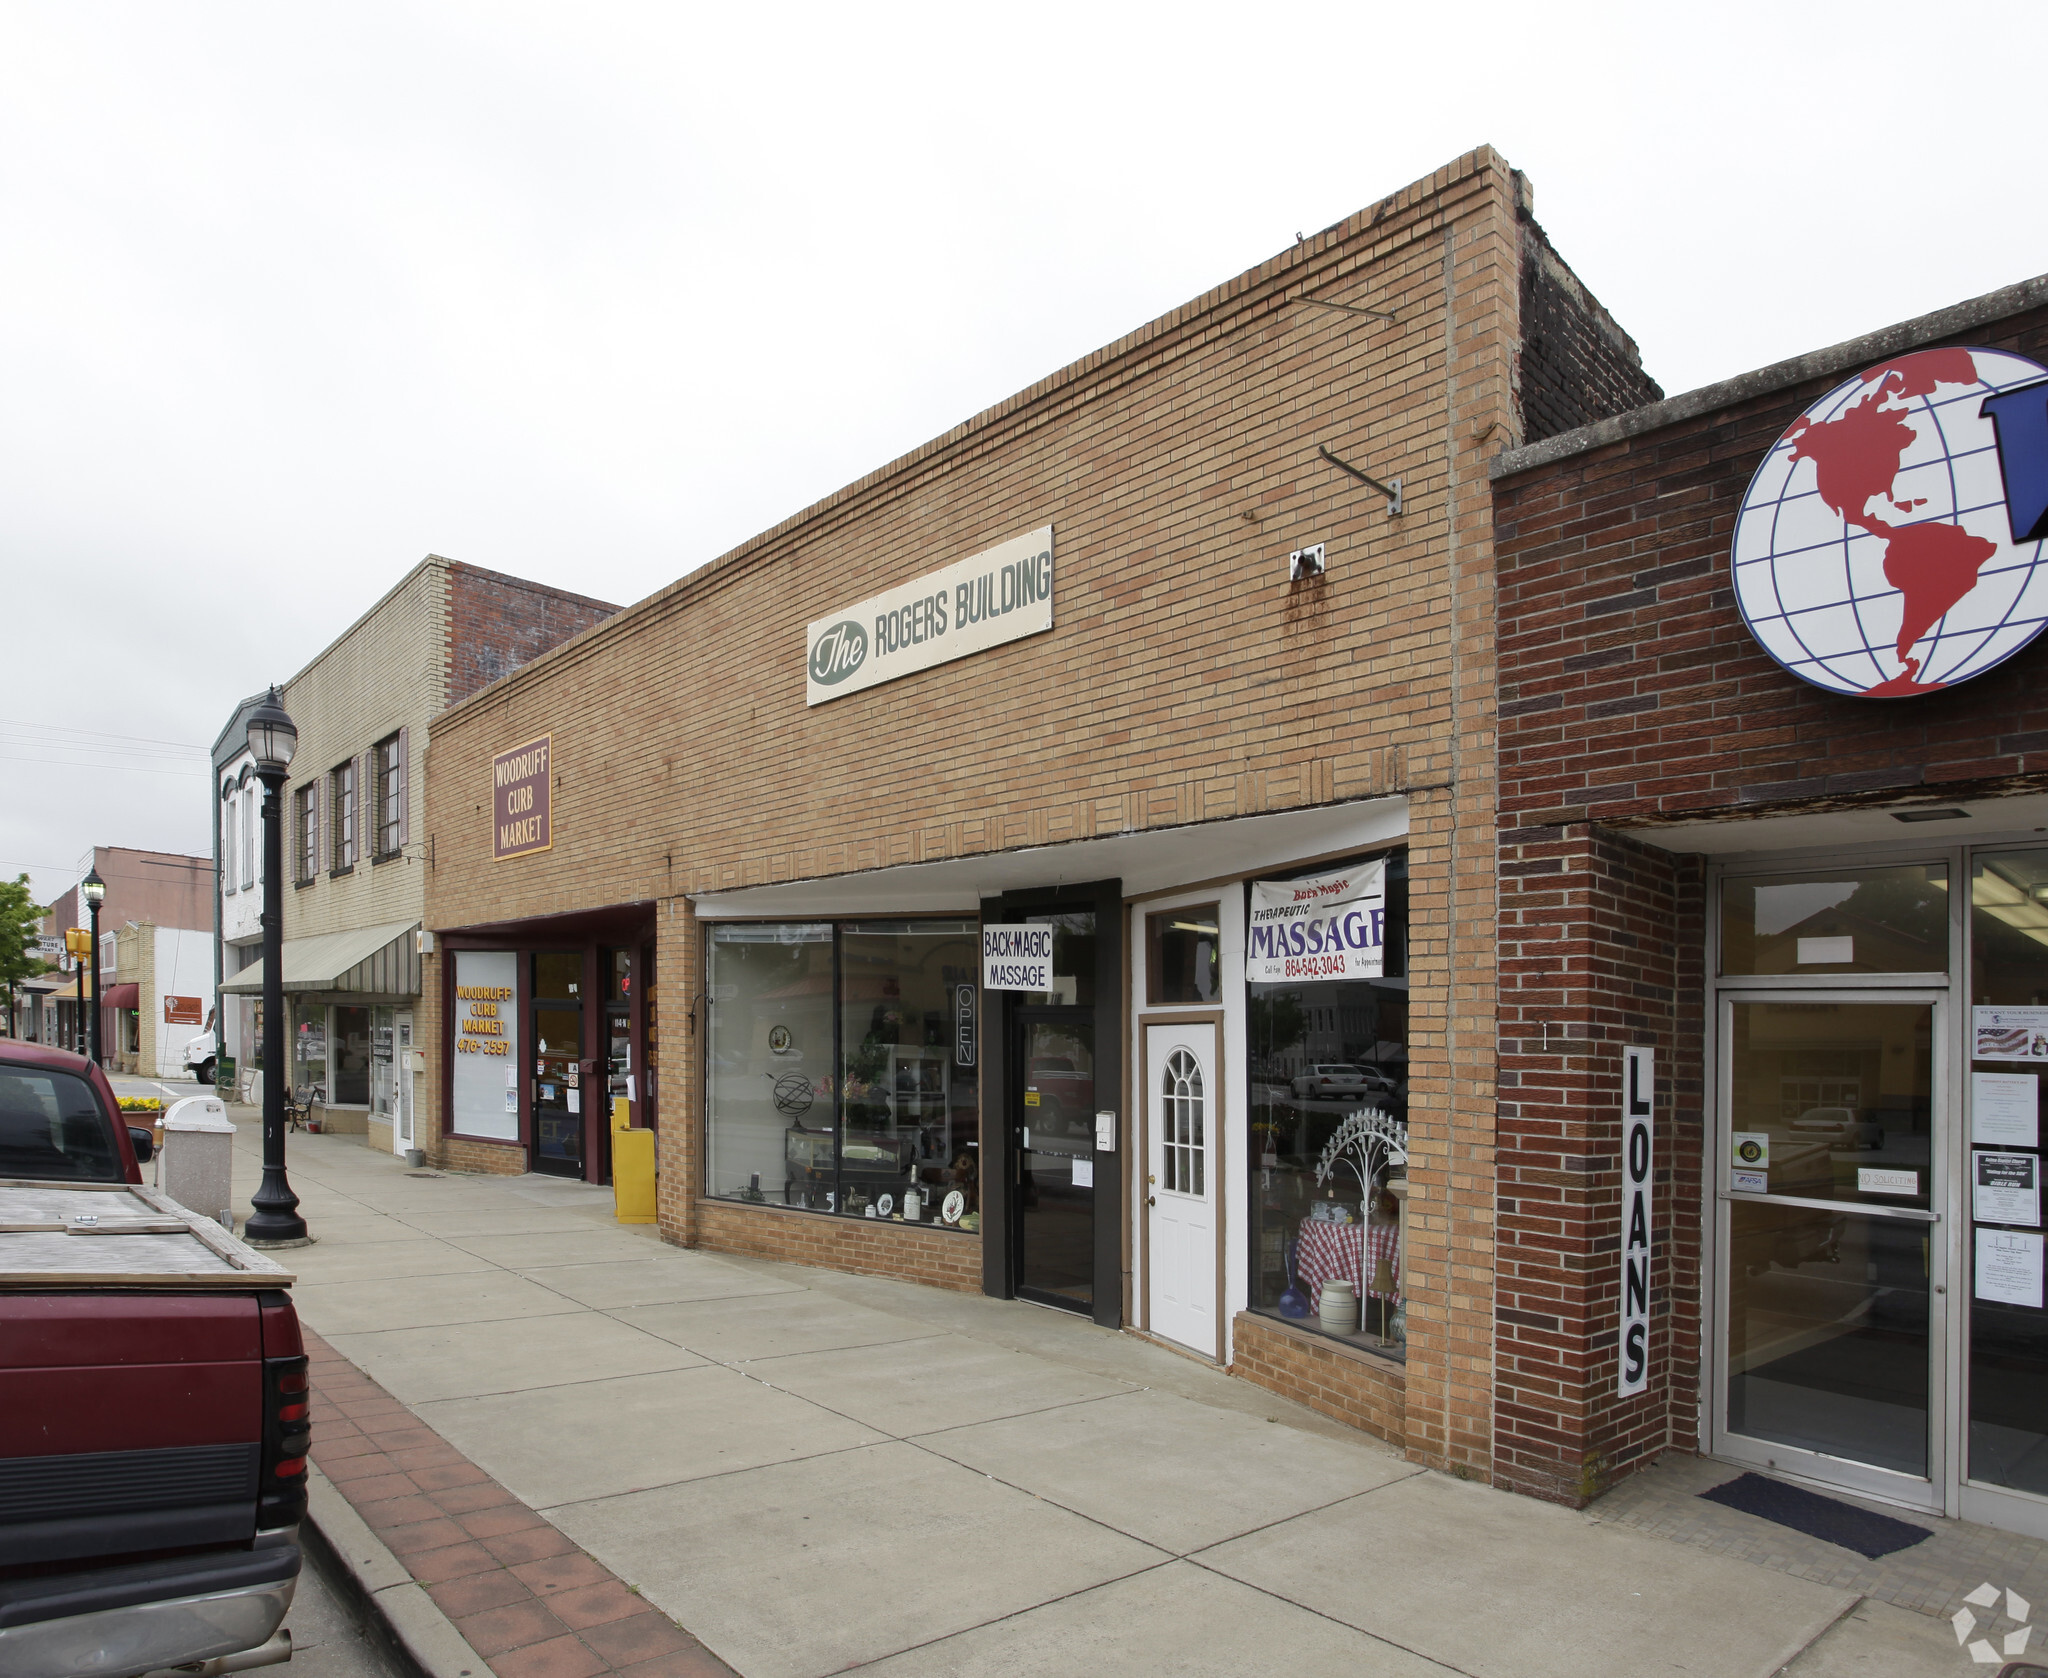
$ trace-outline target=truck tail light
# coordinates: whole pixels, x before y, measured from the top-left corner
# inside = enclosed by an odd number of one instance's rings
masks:
[[[262,1296],[263,1358],[263,1429],[258,1492],[258,1528],[264,1529],[295,1525],[305,1514],[307,1453],[310,1442],[310,1392],[309,1363],[288,1297],[280,1293]]]

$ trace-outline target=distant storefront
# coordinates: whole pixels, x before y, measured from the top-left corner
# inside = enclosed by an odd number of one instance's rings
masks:
[[[611,1126],[658,1127],[660,1231],[668,1240],[1025,1299],[1164,1341],[1405,1444],[1418,1458],[1488,1472],[1493,1205],[1491,454],[1515,440],[1637,406],[1655,395],[1628,340],[1547,245],[1521,178],[1484,150],[1317,236],[838,493],[437,718],[424,789],[433,848],[421,1014],[440,1059],[427,1131],[444,1165],[606,1178]]]
[[[429,555],[283,687],[282,700],[300,735],[279,811],[287,875],[281,972],[288,1083],[329,1129],[362,1134],[370,1147],[404,1153],[418,1149],[418,1093],[429,1075],[429,1046],[417,1023],[427,848],[418,829],[423,754],[437,713],[611,612],[606,603]],[[240,705],[216,741],[219,988],[223,1046],[245,1094],[253,1090],[261,1053],[262,939],[261,787],[246,747],[247,715],[258,695]]]

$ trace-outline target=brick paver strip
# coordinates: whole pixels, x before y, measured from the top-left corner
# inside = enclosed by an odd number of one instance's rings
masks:
[[[730,1667],[465,1457],[311,1330],[304,1330],[315,1400],[312,1454],[315,1463],[500,1678],[737,1678]]]

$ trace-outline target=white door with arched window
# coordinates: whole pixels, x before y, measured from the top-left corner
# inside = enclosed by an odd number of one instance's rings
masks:
[[[1217,1213],[1222,1172],[1220,1144],[1221,1096],[1217,1022],[1147,1022],[1144,1026],[1146,1157],[1144,1196],[1148,1306],[1147,1325],[1151,1332],[1210,1357],[1221,1358],[1219,1287],[1220,1230]]]

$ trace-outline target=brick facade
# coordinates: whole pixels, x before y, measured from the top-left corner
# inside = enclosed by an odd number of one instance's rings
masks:
[[[1522,349],[1519,370],[1524,442],[1535,442],[1658,400],[1665,393],[1643,370],[1637,345],[1562,261],[1540,226],[1525,214],[1520,224]]]
[[[1788,676],[1742,625],[1726,571],[1735,515],[1755,466],[1804,407],[1854,371],[1909,349],[1956,342],[2048,356],[2048,282],[2039,282],[1524,449],[1494,463],[1499,612],[1500,1114],[1496,1477],[1537,1495],[1581,1503],[1664,1446],[1698,1444],[1704,1299],[1701,1246],[1707,988],[1705,860],[1657,844],[1669,823],[1877,806],[1909,793],[1959,798],[2048,789],[2048,647],[2038,642],[1976,681],[1902,702],[1837,696]],[[1619,1274],[1621,1053],[1624,1043],[1659,1049],[1652,1387],[1634,1400],[1614,1398]]]
[[[453,705],[617,612],[617,606],[460,562],[444,562],[446,598],[444,705]]]
[[[436,852],[427,916],[443,932],[654,902],[662,1017],[659,1227],[667,1240],[977,1288],[978,1242],[700,1198],[702,936],[692,898],[708,893],[1016,851],[1373,798],[1405,798],[1409,819],[1411,1188],[1404,1264],[1410,1345],[1400,1382],[1338,1362],[1360,1391],[1347,1414],[1433,1461],[1487,1473],[1491,1449],[1493,1117],[1493,568],[1487,454],[1523,428],[1518,395],[1522,237],[1513,172],[1483,149],[1296,246],[911,452],[548,654],[437,720],[426,773]],[[1055,629],[827,703],[805,706],[803,627],[829,612],[1047,523],[1056,529]],[[494,864],[479,779],[494,753],[544,732],[553,735],[552,851]],[[1403,513],[1320,455],[1323,447],[1376,476],[1403,477]],[[1290,584],[1288,550],[1326,543],[1327,575]],[[1317,1359],[1268,1348],[1254,1362],[1304,1379]],[[1001,1111],[985,1088],[983,1127]]]
[[[1376,1358],[1292,1324],[1246,1312],[1235,1319],[1232,1373],[1342,1422],[1402,1446],[1407,1443],[1406,1371],[1390,1360]]]

